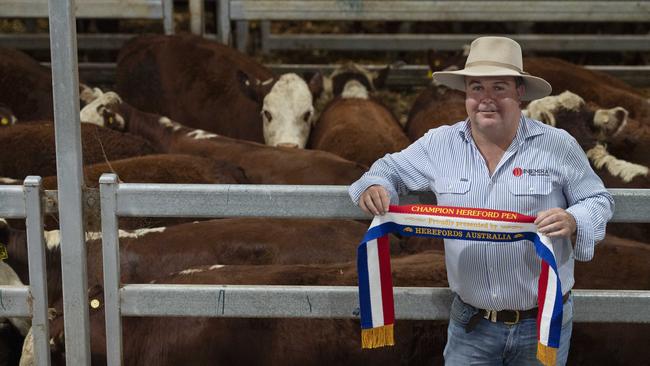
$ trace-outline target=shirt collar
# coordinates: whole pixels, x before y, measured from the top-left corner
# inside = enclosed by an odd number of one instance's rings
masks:
[[[534,120],[527,118],[522,114],[520,118],[520,121],[516,135],[514,139],[516,145],[520,145],[527,139],[544,133],[544,129],[542,125],[538,122]],[[461,137],[466,142],[471,142],[471,127],[470,122],[468,117],[465,121],[460,123],[458,131]]]

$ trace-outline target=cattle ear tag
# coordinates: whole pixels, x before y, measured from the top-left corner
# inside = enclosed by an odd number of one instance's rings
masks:
[[[90,302],[90,304],[91,308],[96,309],[100,307],[100,301],[97,299],[92,299]]]
[[[9,124],[9,120],[5,117],[4,117],[0,120],[0,124],[4,125],[8,125]]]
[[[0,242],[0,260],[3,260],[8,258],[8,254],[7,249],[2,242],[1,244]]]

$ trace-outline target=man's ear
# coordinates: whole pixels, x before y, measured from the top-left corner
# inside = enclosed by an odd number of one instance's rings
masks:
[[[517,87],[517,90],[520,102],[522,100],[524,95],[525,95],[525,84],[523,83]]]

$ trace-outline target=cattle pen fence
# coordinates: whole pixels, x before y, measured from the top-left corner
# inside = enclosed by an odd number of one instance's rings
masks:
[[[24,181],[23,186],[16,185],[0,187],[0,217],[5,218],[25,219],[28,250],[29,286],[0,286],[0,317],[31,317],[32,334],[34,342],[35,364],[40,365],[49,365],[49,339],[48,304],[44,236],[43,231],[43,207],[40,177],[28,176]]]
[[[104,174],[100,179],[100,191],[104,271],[104,303],[108,365],[122,365],[121,316],[175,316],[297,318],[356,318],[358,314],[358,294],[356,286],[269,286],[211,285],[124,284],[120,283],[118,217],[279,217],[369,219],[349,199],[346,186],[227,185],[175,184],[137,184],[121,183],[115,174]],[[617,322],[650,323],[650,291],[616,290],[575,290],[575,322]],[[396,287],[395,292],[396,319],[417,319],[440,320],[448,319],[452,295],[448,288]],[[612,222],[650,222],[650,190],[636,189],[612,189],[617,209]],[[431,196],[421,193],[404,197],[403,202],[417,203],[430,201]]]
[[[264,51],[280,49],[385,50],[459,50],[479,35],[467,34],[275,34],[271,32],[270,21],[383,21],[493,22],[520,23],[522,31],[526,32],[527,22],[550,22],[566,24],[572,22],[647,22],[650,5],[647,1],[626,1],[622,0],[606,1],[570,1],[558,0],[536,1],[529,0],[485,1],[450,0],[442,1],[400,0],[396,1],[378,0],[281,1],[237,0],[220,0],[220,7],[218,32],[222,42],[227,43],[231,40],[230,22],[236,22],[237,47],[241,50],[245,49],[247,40],[246,21],[261,20],[261,43]],[[512,34],[507,36],[517,40],[525,50],[554,51],[606,51],[650,50],[650,36],[630,34],[617,35],[609,34]]]

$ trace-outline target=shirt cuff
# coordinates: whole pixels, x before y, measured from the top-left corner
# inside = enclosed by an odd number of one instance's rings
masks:
[[[377,177],[369,177],[367,178],[363,178],[355,182],[350,186],[348,191],[351,199],[357,205],[358,205],[361,194],[369,187],[373,185],[380,185],[385,188],[388,192],[390,196],[390,204],[398,204],[399,202],[398,193],[387,180]]]
[[[566,209],[566,211],[574,217],[577,225],[576,242],[574,250],[575,259],[579,261],[589,261],[593,258],[595,245],[594,234],[594,230],[591,217],[586,207],[578,206],[573,206]]]

